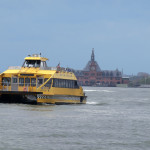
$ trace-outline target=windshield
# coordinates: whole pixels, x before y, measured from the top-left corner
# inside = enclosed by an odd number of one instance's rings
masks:
[[[25,60],[24,65],[23,63],[23,67],[40,67],[41,60]]]

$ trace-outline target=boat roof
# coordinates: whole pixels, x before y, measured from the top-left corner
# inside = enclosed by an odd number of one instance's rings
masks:
[[[21,73],[28,74],[42,74],[40,75],[45,74],[51,74],[51,75],[55,73],[57,71],[55,70],[42,70],[30,68],[27,69],[22,67],[20,70],[16,69],[17,70],[9,69],[3,72],[4,74],[8,74],[6,73],[11,74],[23,74]]]
[[[19,75],[19,76],[22,75],[22,76],[26,74],[28,75],[29,74],[34,74],[34,78],[35,76],[48,75],[53,75],[53,78],[64,79],[77,80],[75,75],[73,74],[75,73],[69,72],[63,72],[65,71],[59,72],[55,70],[41,70],[37,68],[26,68],[22,67],[21,69],[16,69],[12,70],[14,69],[9,69],[3,72],[2,74],[6,74]]]
[[[48,59],[49,58],[41,57],[42,56],[38,54],[34,54],[31,56],[32,55],[28,55],[28,57],[25,57],[25,60],[36,60],[47,61]]]

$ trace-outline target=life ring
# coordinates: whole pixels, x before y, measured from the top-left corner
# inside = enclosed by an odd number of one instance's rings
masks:
[[[27,88],[25,87],[24,86],[23,91],[27,91]]]

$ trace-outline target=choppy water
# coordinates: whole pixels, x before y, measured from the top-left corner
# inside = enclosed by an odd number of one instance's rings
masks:
[[[84,87],[85,92],[88,97],[88,101],[86,105],[53,105],[44,105],[40,106],[36,105],[12,104],[0,104],[0,150],[34,150],[32,149],[41,150],[150,150],[150,89],[112,88],[104,88]]]

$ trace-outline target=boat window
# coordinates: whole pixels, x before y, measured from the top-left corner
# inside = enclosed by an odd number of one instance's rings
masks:
[[[53,87],[59,87],[59,79],[53,79]]]
[[[76,80],[72,80],[60,79],[53,79],[53,87],[66,88],[79,88],[78,84]]]
[[[17,78],[13,78],[13,83],[17,83]]]
[[[62,80],[62,88],[66,88],[66,80]]]
[[[73,83],[70,79],[70,88],[73,88]]]
[[[62,85],[63,88],[66,88],[66,80],[62,80],[63,84]]]
[[[36,78],[31,78],[31,84],[32,88],[34,86],[36,86]]]
[[[25,78],[25,86],[30,86],[30,78]]]
[[[7,77],[3,77],[5,78],[2,78],[2,85],[6,86],[10,86],[11,84],[11,78]]]
[[[43,84],[43,79],[38,79],[38,84]]]
[[[59,83],[61,84],[58,86],[63,88],[63,80],[60,79]]]
[[[53,83],[54,87],[59,87],[59,79],[53,79]]]
[[[56,84],[55,87],[60,87],[61,86],[60,79],[55,79]]]
[[[45,61],[44,64],[45,62],[45,67],[47,67],[47,63]]]
[[[71,88],[74,88],[74,81],[72,79],[71,84]]]
[[[66,81],[66,85],[65,83],[67,89],[69,87],[69,83],[67,79]]]
[[[49,78],[44,78],[44,82],[46,82],[48,79]]]
[[[72,87],[73,89],[74,87],[74,81],[71,81]]]
[[[52,82],[52,79],[51,79],[43,86],[48,87],[50,87]],[[45,78],[44,81],[45,82],[49,79],[47,78]]]
[[[61,86],[60,79],[55,79],[56,83],[56,87],[60,87]]]
[[[24,65],[23,63],[23,67],[40,67],[41,60],[25,60]]]
[[[56,87],[56,82],[54,78],[53,81],[53,85],[51,86]]]
[[[72,81],[68,80],[68,88],[71,88],[71,82]]]
[[[44,67],[44,63],[42,61],[40,67]]]
[[[53,87],[56,87],[56,82],[54,78],[53,81]]]
[[[19,78],[19,86],[24,86],[24,78]]]
[[[35,63],[35,67],[40,67],[40,63],[41,61],[40,60],[36,60]]]
[[[46,62],[45,61],[41,61],[41,63],[40,67],[47,67]]]
[[[79,88],[79,86],[76,80],[74,83],[74,87],[77,88]]]
[[[50,79],[46,84],[45,86],[50,87],[51,87],[52,79]]]

